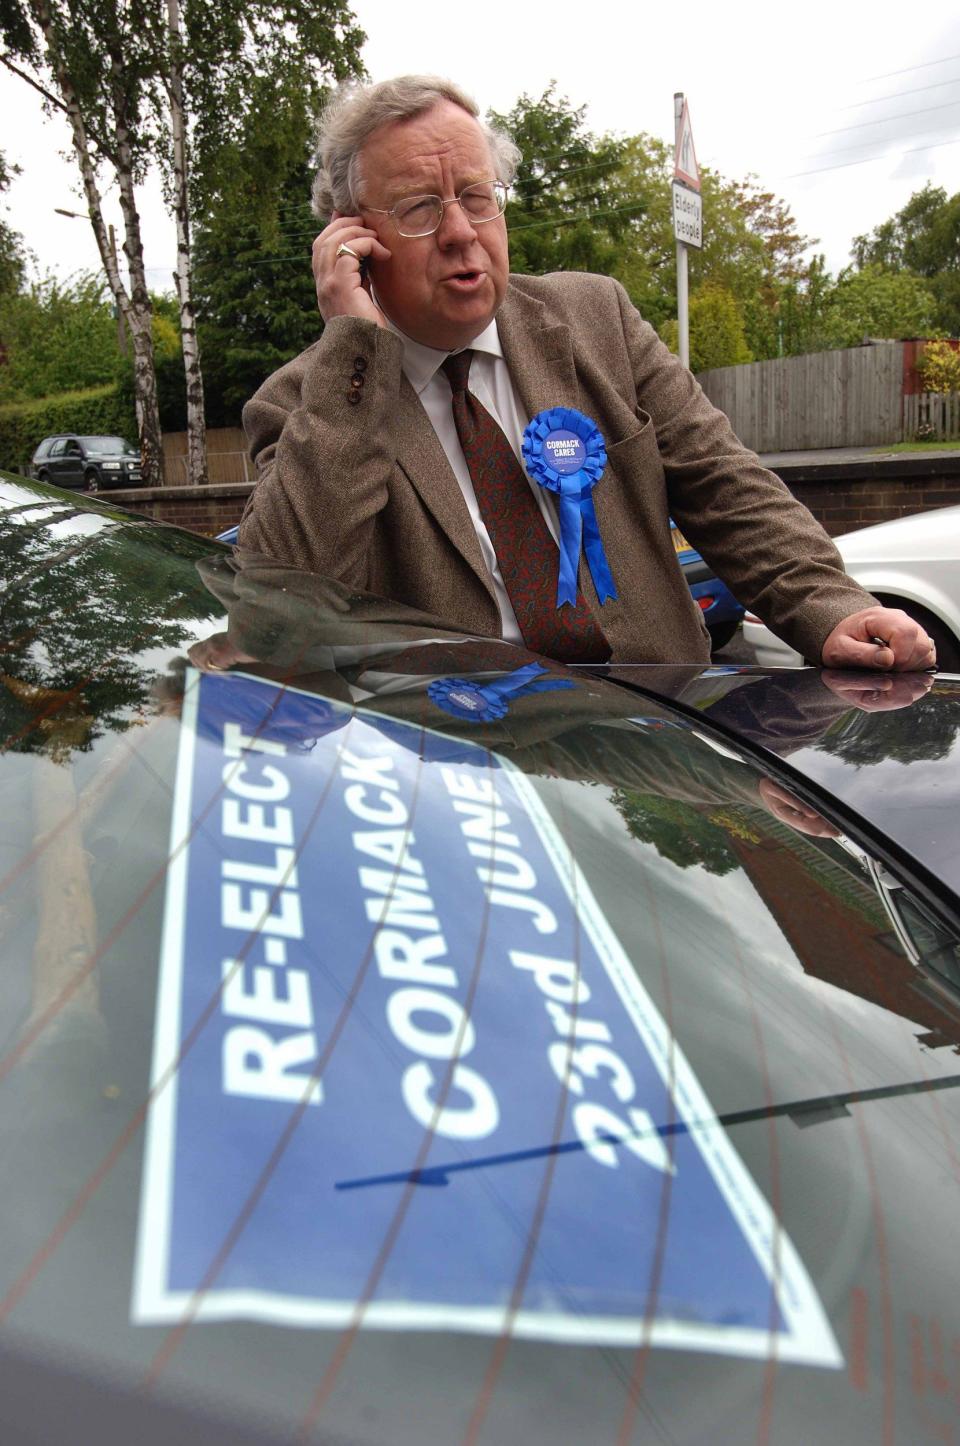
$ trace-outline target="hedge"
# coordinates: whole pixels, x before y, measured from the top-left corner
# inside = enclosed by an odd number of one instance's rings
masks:
[[[0,405],[0,468],[12,471],[27,467],[38,444],[45,436],[61,433],[75,433],[83,435],[119,435],[135,442],[137,434],[135,417],[129,403],[115,383],[50,397]]]

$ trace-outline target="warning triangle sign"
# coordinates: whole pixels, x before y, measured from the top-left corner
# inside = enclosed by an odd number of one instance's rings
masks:
[[[674,177],[698,192],[702,189],[692,133],[692,129],[687,101],[684,99],[682,111],[676,130]]]

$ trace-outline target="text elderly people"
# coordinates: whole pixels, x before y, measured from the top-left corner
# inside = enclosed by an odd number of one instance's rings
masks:
[[[452,83],[429,76],[341,89],[321,118],[314,209],[327,223],[313,245],[313,267],[324,330],[316,343],[269,378],[245,408],[244,419],[259,477],[240,527],[240,544],[435,615],[470,634],[522,642],[534,652],[568,661],[697,661],[709,658],[709,638],[676,561],[668,524],[670,516],[742,601],[803,655],[835,668],[924,669],[936,661],[931,639],[905,613],[882,607],[845,575],[837,550],[809,513],[734,435],[728,424],[611,278],[579,273],[511,277],[504,206],[519,154],[510,139],[480,122],[474,102]],[[572,407],[600,428],[608,462],[591,496],[616,595],[601,604],[589,566],[581,558],[574,601],[557,608],[560,529],[555,495],[531,482],[519,463],[524,428],[540,412]]]

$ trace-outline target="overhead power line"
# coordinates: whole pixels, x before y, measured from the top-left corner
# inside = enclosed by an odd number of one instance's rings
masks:
[[[920,93],[936,88],[942,88],[953,85],[960,85],[960,78],[955,77],[945,81],[900,91],[886,96],[872,98],[837,108],[838,111],[846,111],[850,109],[861,108],[871,105],[879,104],[889,100],[894,100],[904,96]]]
[[[893,123],[897,121],[960,106],[960,100],[931,107],[926,107],[913,112],[902,113],[892,116],[870,121],[857,123],[825,132],[816,133],[814,138],[818,138],[843,133],[853,129],[864,128]]]
[[[841,147],[834,147],[819,153],[808,153],[808,159],[825,161],[836,155],[844,155],[854,151],[860,151],[868,147],[874,147],[887,144],[888,150],[906,139],[918,139],[930,134],[935,138],[930,144],[948,143],[953,137],[949,134],[943,138],[942,129],[920,131],[889,138],[885,141],[879,138]],[[874,157],[868,157],[864,159],[876,158],[876,152]]]
[[[866,164],[885,159],[892,153],[888,150],[873,156],[829,166],[799,172],[789,173],[771,179],[778,180],[792,179],[810,175],[818,174],[828,171]],[[903,155],[960,144],[960,136],[947,141],[898,150],[893,153],[896,157]]]
[[[956,60],[960,60],[960,54],[958,54],[904,68],[867,78],[861,83],[865,84],[922,69],[950,62]]]

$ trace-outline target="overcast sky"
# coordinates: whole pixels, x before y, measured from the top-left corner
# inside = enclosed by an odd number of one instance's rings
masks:
[[[914,8],[885,0],[864,7],[861,0],[815,0],[785,8],[756,0],[725,6],[693,0],[672,7],[673,19],[635,0],[544,4],[523,0],[490,0],[473,10],[435,0],[353,0],[354,11],[367,34],[364,61],[373,79],[409,71],[449,74],[473,92],[483,108],[509,109],[523,91],[537,98],[553,78],[574,105],[587,104],[591,129],[626,134],[647,131],[672,141],[673,92],[683,90],[688,97],[698,160],[735,180],[751,173],[790,204],[802,233],[816,238],[834,272],[848,261],[851,238],[887,218],[929,179],[952,193],[960,189],[960,9],[954,0],[930,0]],[[83,211],[72,166],[58,158],[69,142],[64,122],[45,119],[32,91],[5,72],[0,78],[0,105],[6,118],[2,146],[24,172],[8,193],[8,219],[24,234],[42,269],[66,276],[80,268],[100,268],[88,223],[56,216],[54,206]],[[175,254],[173,226],[163,211],[157,186],[146,186],[142,198],[148,282],[156,290],[170,290]],[[108,196],[108,217],[121,229],[113,191]]]

